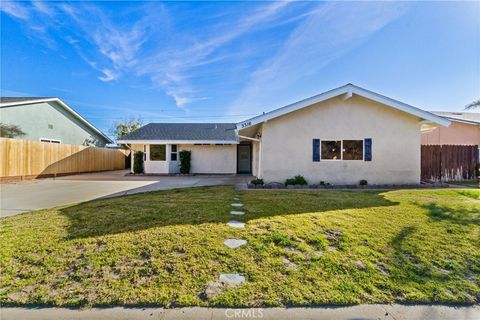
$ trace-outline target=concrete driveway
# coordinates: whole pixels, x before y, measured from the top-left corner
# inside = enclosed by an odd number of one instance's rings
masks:
[[[24,212],[85,201],[105,197],[110,197],[159,190],[200,186],[225,185],[233,185],[246,182],[252,177],[248,176],[224,175],[171,176],[130,176],[127,170],[113,171],[66,176],[53,179],[43,179],[0,184],[0,217],[11,216]]]

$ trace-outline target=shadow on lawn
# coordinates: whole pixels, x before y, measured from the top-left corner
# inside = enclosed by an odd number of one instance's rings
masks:
[[[422,207],[428,210],[428,214],[433,221],[445,221],[457,224],[465,225],[472,224],[480,225],[480,210],[476,209],[464,209],[466,208],[456,209],[450,208],[446,206],[440,206],[435,203],[431,203],[427,205],[422,205]]]
[[[289,191],[255,192],[236,192],[233,187],[203,187],[152,192],[108,199],[99,199],[64,208],[60,211],[71,220],[68,229],[70,238],[80,238],[136,231],[157,227],[179,225],[197,225],[209,223],[225,223],[233,219],[246,222],[250,220],[264,217],[356,208],[365,208],[397,205],[398,203],[385,199],[380,191],[326,191],[318,192],[294,190]],[[233,208],[230,205],[235,194],[240,194],[241,201],[246,205],[243,209]],[[229,210],[243,210],[247,213],[243,216],[233,216],[229,214]]]

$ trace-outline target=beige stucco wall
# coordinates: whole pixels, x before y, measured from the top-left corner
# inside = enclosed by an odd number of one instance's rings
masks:
[[[236,145],[179,145],[180,150],[191,150],[191,173],[204,173],[227,174],[231,174],[236,173]]]
[[[260,174],[265,180],[282,182],[287,178],[301,173],[310,183],[317,183],[323,181],[335,184],[358,184],[359,180],[366,179],[369,184],[399,184],[420,183],[420,128],[419,119],[411,115],[360,97],[355,96],[345,101],[340,97],[328,100],[283,116],[270,120],[262,125],[262,138]],[[312,162],[312,140],[315,138],[326,140],[360,139],[372,138],[372,161],[326,161]]]
[[[429,132],[421,134],[421,145],[444,145],[448,144],[455,145],[480,145],[480,125],[469,124],[452,121],[449,127],[439,127]]]

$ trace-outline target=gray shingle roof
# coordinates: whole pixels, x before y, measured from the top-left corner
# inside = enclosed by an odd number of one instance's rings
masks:
[[[187,140],[210,141],[236,141],[236,123],[150,123],[131,133],[119,140]]]
[[[50,99],[54,97],[0,97],[0,103],[4,103],[21,102],[33,101],[35,100]]]

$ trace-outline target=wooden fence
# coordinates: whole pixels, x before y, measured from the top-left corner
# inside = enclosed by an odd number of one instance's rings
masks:
[[[126,155],[123,150],[102,148],[65,144],[48,143],[36,141],[0,138],[0,180],[28,179],[86,172],[125,169],[125,159]]]
[[[476,166],[479,155],[478,146],[444,145],[421,145],[421,179],[425,181],[457,181],[474,179],[477,177]]]

